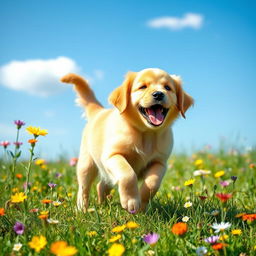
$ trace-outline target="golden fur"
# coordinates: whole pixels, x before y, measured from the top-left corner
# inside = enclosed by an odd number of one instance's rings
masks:
[[[185,118],[185,112],[193,103],[193,99],[183,91],[180,78],[174,75],[170,75],[161,69],[146,69],[139,72],[129,72],[122,85],[117,88],[110,94],[109,102],[114,105],[115,109],[104,109],[96,99],[86,80],[75,74],[68,74],[61,79],[62,82],[73,84],[78,96],[78,101],[85,109],[88,121],[83,133],[77,170],[77,175],[79,187],[77,198],[77,205],[79,209],[84,210],[88,207],[90,186],[99,173],[100,180],[97,185],[98,201],[102,203],[113,185],[118,184],[121,206],[130,212],[136,212],[140,210],[145,210],[148,203],[158,190],[166,170],[166,163],[173,147],[173,138],[171,126],[180,113]],[[138,189],[138,179],[143,179],[142,186]],[[156,91],[158,95],[152,96]]]

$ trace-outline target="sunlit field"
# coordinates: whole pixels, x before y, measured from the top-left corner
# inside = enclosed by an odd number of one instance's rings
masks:
[[[114,256],[123,255],[213,255],[256,255],[256,149],[243,150],[227,148],[215,150],[208,147],[189,155],[172,155],[169,160],[167,172],[160,190],[150,203],[146,213],[131,214],[122,209],[120,205],[117,187],[113,188],[105,203],[99,206],[94,185],[92,189],[89,208],[86,213],[77,211],[76,204],[77,181],[75,175],[76,158],[52,162],[47,162],[34,152],[42,137],[47,141],[47,130],[26,125],[21,121],[14,121],[17,128],[17,134],[13,134],[14,139],[11,143],[6,141],[1,142],[0,165],[0,255],[110,255]],[[19,140],[20,133],[31,133],[31,139],[21,144]],[[21,160],[21,155],[30,148],[30,159],[26,161]]]

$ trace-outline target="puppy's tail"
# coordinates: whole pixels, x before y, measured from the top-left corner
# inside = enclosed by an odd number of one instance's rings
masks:
[[[102,105],[99,103],[90,87],[86,80],[76,74],[70,73],[61,78],[60,82],[74,84],[74,88],[77,94],[77,98],[76,102],[81,106],[85,108],[86,112],[86,115],[88,120],[92,119],[94,115],[101,110],[103,109]]]

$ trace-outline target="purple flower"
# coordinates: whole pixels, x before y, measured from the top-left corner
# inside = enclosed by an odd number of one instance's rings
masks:
[[[204,241],[208,243],[213,244],[217,242],[219,238],[219,236],[211,236],[209,237],[204,239]]]
[[[24,143],[22,142],[13,142],[14,145],[18,148]]]
[[[128,211],[132,214],[135,214],[136,212],[136,210],[135,210]]]
[[[24,123],[26,122],[24,122],[20,120],[15,120],[14,123],[17,127],[17,129],[19,129],[26,124]]]
[[[146,242],[147,244],[154,245],[159,239],[160,235],[156,233],[150,232],[152,233],[150,233],[146,235],[145,234],[143,238],[144,242]]]
[[[231,181],[232,179],[234,183],[237,179],[237,176],[231,176]]]
[[[61,173],[57,172],[55,175],[56,178],[59,178],[63,175]]]
[[[14,226],[13,229],[16,233],[16,234],[21,235],[24,233],[25,227],[22,223],[17,221]]]
[[[229,181],[221,181],[219,182],[222,187],[226,187],[230,184]]]
[[[48,183],[48,186],[52,189],[58,185],[53,183]]]

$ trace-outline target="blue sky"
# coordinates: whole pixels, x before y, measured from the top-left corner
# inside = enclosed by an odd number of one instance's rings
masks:
[[[5,140],[13,141],[15,137],[15,130],[12,124],[13,120],[20,119],[31,125],[48,129],[49,135],[40,139],[38,146],[38,155],[51,159],[65,152],[69,157],[78,155],[81,134],[85,121],[81,118],[82,110],[74,105],[75,94],[69,86],[58,83],[56,79],[57,70],[53,79],[51,68],[44,66],[43,70],[34,71],[35,59],[44,63],[62,56],[71,60],[71,69],[89,78],[93,89],[101,102],[108,108],[107,98],[110,92],[121,83],[126,71],[137,71],[150,67],[162,68],[171,74],[179,74],[183,79],[183,88],[195,98],[195,106],[188,111],[186,121],[180,118],[174,125],[175,151],[187,151],[209,144],[216,148],[223,137],[229,142],[246,146],[254,146],[256,141],[256,105],[255,101],[256,89],[254,76],[256,68],[256,19],[255,14],[256,6],[253,1],[112,1],[57,1],[40,1],[0,1],[0,30],[1,34],[0,47],[1,51],[0,60],[0,141]],[[163,27],[156,28],[149,26],[149,22],[157,18],[166,17],[182,20],[189,13],[196,14],[202,18],[201,24],[196,28],[188,25],[179,29]],[[20,65],[29,62],[30,67],[25,73],[22,66],[9,68],[8,78],[3,79],[5,70],[15,61],[19,61]],[[28,147],[26,141],[29,137],[23,130],[21,138],[24,142],[24,152]],[[19,78],[20,74],[23,78],[22,83]],[[54,62],[61,69],[61,64]]]

